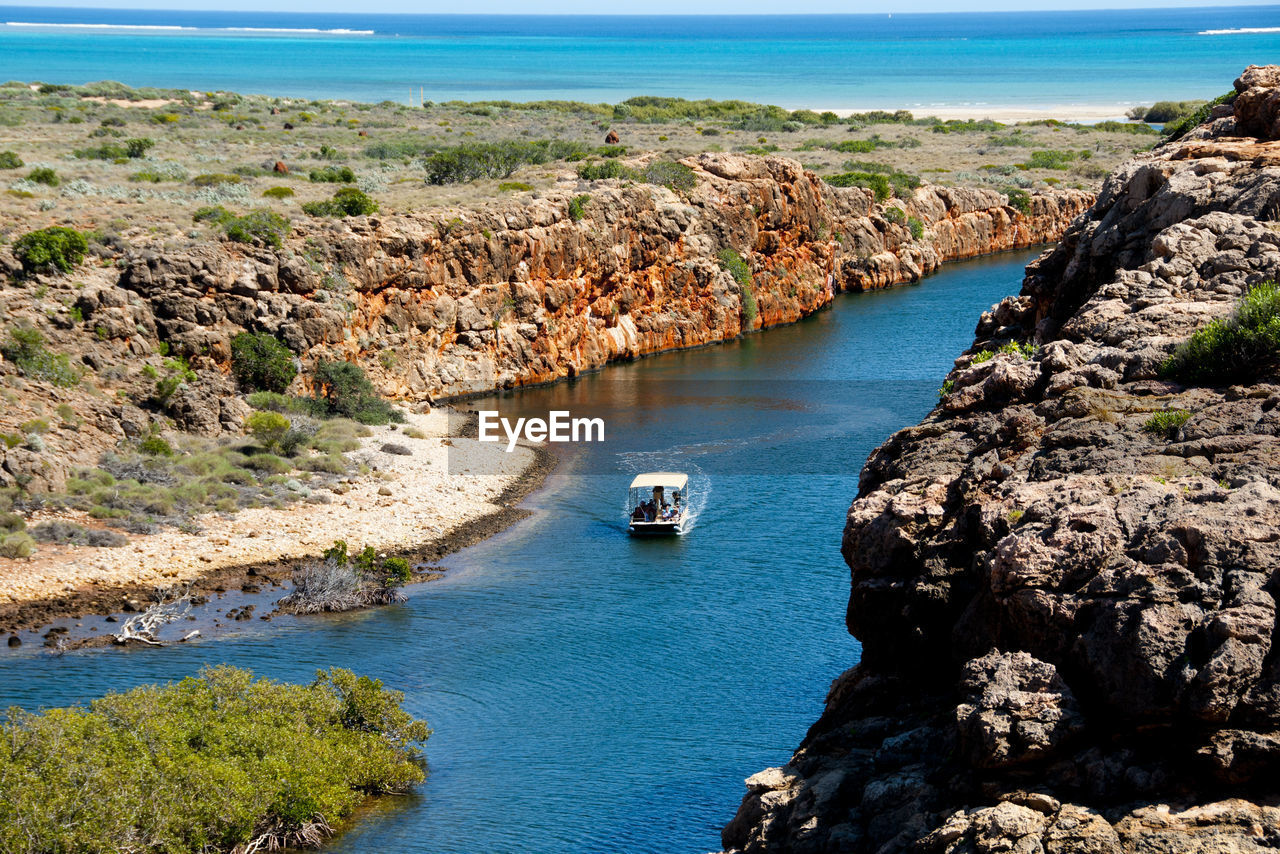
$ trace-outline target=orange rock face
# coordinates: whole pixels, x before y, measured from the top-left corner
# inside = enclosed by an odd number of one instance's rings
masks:
[[[302,222],[280,253],[227,243],[193,248],[186,254],[133,258],[120,284],[150,298],[162,336],[181,350],[222,356],[230,336],[246,328],[276,333],[308,362],[320,357],[358,360],[387,394],[406,399],[428,399],[552,381],[599,368],[608,362],[728,340],[748,331],[796,321],[828,304],[840,290],[863,290],[919,280],[945,261],[1053,241],[1093,200],[1086,192],[1062,190],[1032,194],[1028,212],[1019,212],[995,191],[922,186],[907,200],[889,200],[902,214],[887,213],[867,189],[831,187],[791,160],[708,153],[685,161],[698,180],[687,193],[645,184],[596,186],[580,220],[568,216],[569,193],[488,210],[359,218],[333,223]],[[725,249],[738,253],[750,266],[749,296],[720,260]],[[913,239],[911,219],[924,231]]]

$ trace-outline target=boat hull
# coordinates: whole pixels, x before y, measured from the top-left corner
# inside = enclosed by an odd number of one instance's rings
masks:
[[[634,536],[663,536],[678,535],[682,533],[679,521],[670,521],[668,522],[633,522],[629,524],[628,529],[629,533]]]

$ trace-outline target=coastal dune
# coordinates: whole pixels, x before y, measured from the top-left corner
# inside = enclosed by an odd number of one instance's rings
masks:
[[[1058,246],[1029,266],[1022,291],[981,316],[973,347],[957,359],[938,406],[922,423],[895,434],[868,459],[843,533],[843,554],[852,572],[847,627],[862,643],[862,662],[834,680],[823,714],[787,765],[757,773],[722,842],[729,851],[969,852],[973,851],[1244,852],[1271,850],[1280,834],[1275,763],[1280,754],[1280,661],[1276,647],[1276,580],[1280,565],[1280,390],[1273,361],[1255,360],[1207,383],[1162,368],[1174,347],[1213,320],[1229,317],[1245,293],[1280,274],[1280,67],[1251,67],[1235,83],[1236,96],[1185,137],[1130,160],[1105,181],[1096,205],[1071,226]]]

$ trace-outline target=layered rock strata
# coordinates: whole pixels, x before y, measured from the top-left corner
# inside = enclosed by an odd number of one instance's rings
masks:
[[[1166,379],[1159,367],[1176,345],[1212,319],[1226,316],[1249,288],[1280,273],[1280,68],[1251,68],[1235,83],[1238,96],[1187,137],[1130,160],[1106,181],[1095,206],[1072,225],[1058,246],[1029,266],[1022,291],[981,316],[973,348],[957,360],[939,405],[922,423],[893,435],[867,462],[844,530],[843,553],[853,576],[846,623],[863,644],[862,662],[833,682],[824,712],[788,765],[752,776],[742,807],[723,835],[726,849],[748,852],[1255,852],[1280,847],[1280,657],[1277,653],[1276,597],[1280,590],[1280,381],[1274,364],[1258,364],[1221,386],[1196,386]],[[1163,422],[1150,420],[1160,412],[1187,413]]]
[[[224,242],[132,258],[109,294],[85,294],[83,309],[112,334],[130,337],[136,328],[152,329],[179,351],[226,365],[231,336],[246,329],[275,333],[307,362],[323,357],[359,360],[387,394],[406,399],[438,398],[562,379],[622,359],[732,339],[743,332],[795,321],[827,305],[840,290],[877,288],[921,279],[945,261],[1052,241],[1093,198],[1075,189],[1034,193],[1022,213],[997,191],[922,186],[908,199],[877,203],[869,189],[831,187],[790,160],[720,154],[689,159],[697,186],[680,194],[654,185],[600,182],[587,197],[579,220],[570,214],[569,192],[494,209],[298,223],[284,250],[257,249]],[[728,249],[746,260],[752,280],[744,285],[729,273],[721,256]],[[120,305],[130,294],[152,314],[140,319]],[[917,240],[911,232],[912,218],[924,229]]]

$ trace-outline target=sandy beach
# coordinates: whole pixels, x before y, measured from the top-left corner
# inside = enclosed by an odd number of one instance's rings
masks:
[[[284,509],[249,509],[227,517],[211,514],[193,519],[204,531],[196,535],[169,528],[152,535],[133,535],[124,547],[42,546],[33,560],[0,560],[0,626],[28,625],[35,619],[77,612],[73,605],[46,611],[46,602],[81,599],[84,612],[115,590],[117,602],[128,598],[125,592],[168,587],[255,565],[284,565],[320,554],[340,538],[354,550],[371,545],[381,553],[397,554],[456,538],[479,539],[463,534],[470,525],[510,510],[505,503],[513,488],[535,465],[537,454],[526,446],[507,454],[502,445],[449,436],[448,410],[438,409],[426,414],[409,414],[401,428],[375,427],[347,457],[369,474],[353,476]],[[41,513],[32,516],[32,525],[58,518],[92,526],[93,521],[80,512]],[[39,614],[24,614],[24,606],[40,604]],[[404,433],[413,427],[427,438],[410,438]],[[409,454],[383,451],[392,445],[409,450]],[[490,525],[481,537],[502,527]]]

